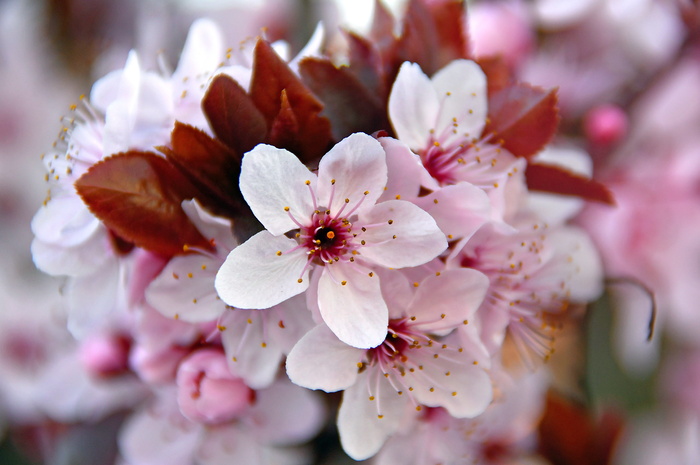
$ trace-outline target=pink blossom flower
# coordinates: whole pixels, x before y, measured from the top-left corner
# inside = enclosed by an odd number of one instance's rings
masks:
[[[380,344],[385,337],[389,311],[381,293],[375,270],[381,268],[400,268],[419,265],[432,259],[447,248],[446,239],[429,214],[409,202],[394,200],[376,203],[387,181],[385,155],[380,143],[366,134],[349,135],[320,160],[318,175],[313,174],[290,152],[262,144],[244,156],[240,181],[241,191],[256,216],[266,228],[232,251],[218,273],[215,285],[220,297],[229,305],[240,308],[268,308],[308,289],[310,270],[321,274],[318,283],[318,304],[324,321],[341,340],[356,347],[367,348]]]
[[[518,160],[487,136],[482,137],[488,110],[486,76],[476,63],[468,60],[455,60],[430,78],[425,75],[418,64],[406,62],[401,67],[392,88],[389,100],[389,115],[397,137],[419,155],[423,164],[434,180],[427,188],[465,181],[484,189],[489,193],[495,209],[503,214],[506,206],[507,185],[516,185],[520,177],[514,174],[523,171],[524,160]]]
[[[313,326],[310,313],[306,311],[303,299],[294,298],[274,306],[266,311],[234,309],[222,301],[218,296],[214,286],[216,274],[228,255],[238,244],[232,233],[230,220],[209,214],[195,201],[184,201],[182,207],[195,226],[216,247],[213,251],[189,249],[192,253],[172,258],[158,276],[151,282],[146,291],[146,302],[165,316],[185,322],[200,323],[216,323],[217,333],[224,347],[230,367],[250,386],[257,389],[268,387],[274,380],[284,356],[288,353],[301,336]]]
[[[306,450],[291,447],[310,439],[319,431],[324,419],[324,409],[313,393],[297,387],[282,379],[267,389],[255,391],[255,401],[229,421],[215,425],[192,422],[181,414],[177,405],[175,391],[162,389],[151,404],[138,411],[128,419],[120,435],[120,450],[127,463],[134,465],[161,464],[182,465],[261,464],[302,465],[311,461]]]
[[[311,389],[321,389],[329,392],[345,390],[338,418],[338,426],[344,450],[358,461],[376,454],[388,436],[396,432],[413,406],[418,412],[424,406],[445,408],[451,415],[461,418],[477,416],[491,402],[491,381],[484,368],[488,367],[489,360],[486,354],[463,344],[457,337],[438,337],[466,324],[483,298],[488,283],[484,275],[473,270],[462,269],[447,271],[427,278],[420,283],[410,302],[405,302],[410,293],[408,280],[400,276],[383,280],[383,288],[392,307],[384,341],[377,347],[365,350],[349,346],[340,341],[322,324],[303,336],[287,358],[287,372],[293,382]]]
[[[487,275],[491,281],[487,296],[477,314],[482,339],[492,352],[501,347],[507,329],[525,356],[532,352],[545,360],[552,351],[556,330],[552,317],[565,311],[569,304],[579,302],[584,303],[596,297],[602,291],[602,266],[595,249],[587,235],[577,228],[547,225],[536,221],[530,222],[523,221],[518,231],[488,224],[478,231],[450,261],[450,267],[454,265],[476,269]]]
[[[547,387],[547,377],[544,371],[517,373],[508,373],[501,367],[493,366],[491,372],[494,383],[494,400],[482,414],[472,419],[455,418],[442,408],[427,409],[413,425],[389,439],[377,456],[377,465],[418,465],[428,463],[490,465],[512,465],[530,463],[527,459],[534,454],[537,424],[543,409],[544,394]]]

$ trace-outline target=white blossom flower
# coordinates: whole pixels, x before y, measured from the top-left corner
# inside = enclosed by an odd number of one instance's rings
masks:
[[[445,238],[430,215],[408,201],[392,200],[376,204],[387,182],[385,154],[379,142],[367,135],[357,133],[343,140],[321,159],[317,175],[311,172],[290,152],[261,144],[243,158],[240,184],[242,193],[256,216],[266,228],[232,251],[217,274],[216,289],[225,303],[238,308],[268,308],[308,289],[311,268],[321,275],[318,281],[318,303],[323,321],[343,342],[359,348],[373,347],[385,340],[388,310],[381,293],[376,269],[416,266],[433,259],[447,247]]]

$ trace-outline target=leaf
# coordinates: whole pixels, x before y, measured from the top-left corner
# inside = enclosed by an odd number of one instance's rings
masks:
[[[381,100],[369,92],[347,67],[336,68],[328,59],[307,58],[300,63],[300,73],[304,81],[324,103],[324,113],[332,123],[333,136],[337,141],[355,132],[373,133],[378,130],[391,128],[385,110]]]
[[[238,181],[240,174],[240,157],[231,149],[202,131],[192,126],[177,122],[171,134],[171,148],[164,147],[158,148],[174,166],[199,190],[198,199],[216,213],[230,217],[234,216],[247,208],[240,192]]]
[[[240,85],[231,77],[221,74],[213,78],[202,101],[202,107],[215,136],[241,156],[248,151],[265,140],[268,128],[265,118],[255,105],[252,99]]]
[[[538,163],[529,163],[527,167],[526,176],[527,185],[529,189],[534,190],[558,194],[574,196],[582,198],[586,200],[595,201],[611,205],[615,205],[615,201],[612,193],[606,186],[599,182],[579,175],[558,166]]]
[[[491,56],[489,57],[480,57],[476,61],[486,75],[488,88],[488,95],[491,96],[497,92],[515,83],[515,80],[513,72],[508,66],[501,56]]]
[[[540,452],[550,463],[560,465],[606,465],[612,462],[615,444],[623,432],[624,423],[621,417],[614,412],[608,411],[597,418],[593,418],[590,412],[580,405],[568,400],[561,396],[550,392],[547,397],[545,413],[539,427],[540,442],[539,446]]]
[[[468,58],[468,46],[465,29],[466,17],[464,2],[453,0],[413,0],[409,2],[403,21],[401,37],[398,42],[398,56],[401,62],[410,61],[418,63],[426,74],[431,75],[445,66],[455,59]]]
[[[272,122],[269,138],[269,143],[277,147],[289,147],[295,145],[295,140],[299,127],[297,119],[287,97],[286,89],[281,92],[281,103],[279,113]]]
[[[149,152],[130,151],[112,156],[94,165],[75,182],[77,191],[92,213],[120,237],[146,250],[166,256],[182,254],[184,245],[211,248],[210,244],[198,231],[181,208],[181,201],[195,197],[196,190],[188,180],[164,158]]]
[[[261,39],[257,42],[254,52],[254,62],[250,88],[250,95],[256,106],[266,119],[270,127],[281,112],[283,101],[282,93],[284,90],[286,100],[293,113],[298,125],[293,139],[279,148],[285,148],[295,153],[304,162],[320,158],[326,151],[332,140],[330,123],[327,118],[320,116],[323,106],[320,100],[315,96],[311,92],[277,54],[267,42]]]
[[[500,141],[504,147],[514,155],[521,157],[530,158],[543,149],[550,141],[556,132],[559,120],[556,90],[546,90],[524,83],[517,83],[506,87],[489,96],[489,119],[484,133],[494,133],[494,142]]]
[[[349,64],[349,70],[368,91],[370,93],[386,103],[388,95],[388,89],[390,82],[385,78],[383,70],[383,61],[380,53],[374,43],[352,32],[346,32],[345,36],[348,42]]]

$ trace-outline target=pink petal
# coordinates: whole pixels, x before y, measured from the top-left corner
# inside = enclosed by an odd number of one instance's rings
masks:
[[[342,342],[324,325],[320,325],[308,332],[294,347],[287,358],[286,364],[287,374],[292,382],[300,386],[310,389],[319,389],[329,392],[333,392],[345,389],[355,383],[358,373],[358,363],[362,359],[364,351],[347,345]]]
[[[305,251],[301,249],[288,253],[283,253],[297,246],[297,242],[284,236],[275,237],[265,230],[254,236],[231,252],[217,274],[215,281],[215,288],[222,300],[232,307],[258,309],[268,308],[306,290],[308,286],[308,269],[304,270],[307,262]],[[283,252],[279,256],[276,252]]]
[[[215,320],[225,311],[226,305],[218,299],[214,285],[215,276],[220,265],[220,260],[198,255],[189,255],[172,258],[161,273],[148,287],[145,294],[147,302],[166,317],[175,318],[190,322],[203,322]]]
[[[388,172],[388,181],[381,200],[385,200],[394,199],[398,196],[408,199],[412,199],[418,196],[421,186],[421,180],[431,175],[424,169],[419,157],[410,150],[409,147],[402,142],[389,137],[382,137],[379,140],[386,153],[386,157]]]
[[[415,199],[414,203],[432,216],[443,233],[454,238],[468,238],[486,222],[491,219],[492,213],[489,197],[483,190],[469,183],[463,182],[457,184],[444,187],[426,196]]]
[[[299,227],[291,217],[304,224],[309,223],[309,218],[314,210],[314,198],[309,189],[316,190],[316,176],[307,169],[296,156],[284,149],[279,149],[269,145],[260,144],[244,156],[241,169],[240,184],[241,192],[257,218],[271,234],[278,236]],[[289,207],[289,212],[285,211],[285,207]]]
[[[408,402],[406,398],[397,394],[390,384],[382,379],[377,384],[378,392],[374,393],[374,397],[371,401],[368,394],[368,388],[364,381],[356,384],[344,391],[342,403],[339,410],[337,424],[342,446],[345,452],[352,458],[356,460],[365,460],[378,452],[388,437],[397,431],[401,425]]]
[[[359,249],[362,257],[386,267],[399,268],[421,265],[436,257],[447,248],[447,241],[432,217],[427,213],[415,205],[405,201],[395,200],[390,200],[378,204],[361,219],[365,224],[378,226],[369,227],[358,239],[366,240],[367,246]]]
[[[391,91],[388,107],[390,120],[398,138],[413,149],[424,149],[430,144],[430,131],[434,129],[439,110],[439,103],[438,96],[430,80],[422,71],[418,64],[405,62],[400,69]]]
[[[349,136],[338,143],[319,162],[318,195],[320,206],[326,206],[334,214],[344,207],[346,212],[362,200],[362,206],[356,210],[358,214],[371,208],[381,195],[387,182],[387,170],[385,153],[380,143],[371,136],[361,133],[356,133]],[[349,203],[346,207],[345,199],[349,199]],[[328,204],[332,196],[332,204]]]
[[[430,407],[444,407],[453,416],[459,418],[472,418],[482,413],[491,403],[493,396],[493,392],[491,380],[488,374],[478,366],[468,365],[454,369],[454,363],[449,364],[436,362],[424,364],[424,373],[427,379],[439,380],[439,388],[430,389],[429,385],[418,386],[412,393],[419,402]]]
[[[489,288],[489,278],[481,272],[471,269],[462,268],[442,271],[439,275],[432,275],[421,282],[407,311],[409,316],[416,317],[415,326],[425,333],[434,334],[446,334],[456,327],[463,325],[465,320],[469,320],[480,306]]]
[[[249,416],[258,439],[269,444],[284,445],[291,445],[309,440],[319,432],[326,419],[325,410],[321,398],[315,393],[297,386],[282,377],[277,383],[273,384],[270,388],[262,390],[256,392],[256,403],[250,411]]]
[[[485,124],[487,113],[487,92],[486,77],[482,70],[475,62],[467,60],[455,60],[439,71],[432,77],[432,82],[440,102],[440,111],[434,126],[438,141],[444,145],[460,144],[465,140],[480,136]]]
[[[388,325],[388,310],[381,293],[379,280],[377,276],[370,277],[367,271],[361,268],[339,262],[334,264],[325,266],[318,287],[318,303],[323,320],[338,338],[345,343],[358,348],[369,348],[377,346],[385,339]]]

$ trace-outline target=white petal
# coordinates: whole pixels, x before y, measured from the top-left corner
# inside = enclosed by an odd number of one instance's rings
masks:
[[[276,237],[266,231],[262,231],[254,236],[231,252],[217,274],[215,281],[215,288],[222,300],[233,307],[252,309],[261,309],[268,308],[304,291],[308,286],[308,269],[304,271],[307,261],[305,251],[301,249],[288,253],[283,253],[297,246],[295,241],[284,236]],[[277,251],[283,252],[279,257]],[[301,284],[297,279],[302,279]]]
[[[212,20],[202,18],[193,22],[190,28],[177,68],[173,74],[173,80],[177,82],[186,77],[192,78],[198,75],[213,72],[217,69],[223,55],[223,49],[222,34],[218,26]]]
[[[218,299],[214,285],[215,276],[220,264],[220,260],[198,255],[188,255],[172,258],[156,279],[155,278],[145,291],[146,301],[164,316],[190,322],[205,322],[215,320],[226,310],[226,305]]]
[[[385,151],[388,171],[388,181],[385,189],[380,201],[397,198],[397,195],[406,199],[412,199],[418,196],[421,186],[421,180],[425,178],[430,178],[430,175],[423,166],[418,155],[412,152],[407,145],[400,141],[389,137],[383,137],[378,139]]]
[[[426,196],[415,199],[414,203],[432,216],[443,233],[454,238],[468,238],[486,222],[491,219],[492,215],[490,200],[487,194],[481,189],[469,183],[463,182],[457,184],[446,186]]]
[[[407,399],[403,396],[399,396],[389,383],[382,379],[378,384],[379,392],[374,392],[374,400],[369,400],[367,381],[363,380],[344,391],[342,403],[339,410],[337,424],[342,446],[345,452],[355,460],[364,460],[376,454],[389,436],[397,431],[402,422]]]
[[[52,275],[84,276],[94,272],[104,264],[106,260],[113,258],[113,254],[104,228],[99,228],[90,239],[74,247],[66,247],[62,245],[47,243],[35,238],[31,245],[32,258],[37,268],[46,273]]]
[[[268,389],[256,391],[256,402],[249,413],[249,418],[254,419],[255,425],[253,426],[257,439],[268,444],[284,445],[295,444],[309,440],[315,435],[324,424],[325,414],[321,399],[317,394],[297,386],[282,378]]]
[[[418,64],[405,62],[400,69],[391,91],[388,106],[390,120],[398,138],[414,150],[422,150],[428,147],[430,140],[430,131],[434,129],[439,109],[439,103],[438,96],[430,80],[422,71]]]
[[[319,162],[318,197],[320,205],[328,207],[334,214],[344,207],[347,213],[349,207],[353,207],[362,200],[362,206],[356,210],[358,214],[372,207],[381,195],[387,182],[387,169],[385,153],[380,143],[372,137],[363,133],[356,133],[347,137],[334,146]],[[350,203],[346,206],[345,199],[349,199]],[[329,203],[332,195],[332,205]]]
[[[430,215],[410,202],[398,200],[391,200],[378,204],[361,219],[364,224],[374,225],[358,236],[358,240],[365,240],[367,245],[359,250],[363,258],[386,267],[399,268],[421,265],[436,257],[447,248],[447,242],[444,235]]]
[[[376,347],[385,339],[388,325],[388,310],[381,293],[379,279],[376,275],[372,278],[360,267],[355,268],[340,262],[332,265],[326,265],[319,281],[318,294],[318,302],[321,314],[326,324],[340,340],[354,347],[361,348],[367,348]]]
[[[480,136],[485,124],[487,113],[487,87],[485,74],[475,62],[467,60],[455,60],[439,71],[431,79],[440,103],[439,115],[435,124],[435,131],[437,138],[441,144],[446,145],[458,144],[465,140],[465,133],[469,133],[468,139]]]
[[[472,418],[480,414],[488,407],[492,400],[493,394],[491,379],[483,369],[472,365],[461,366],[457,369],[452,368],[447,376],[446,364],[432,363],[427,362],[424,366],[424,371],[427,378],[439,381],[439,388],[436,386],[431,393],[430,386],[421,386],[413,391],[415,398],[424,405],[431,407],[445,407],[451,415],[458,418]]]
[[[129,464],[140,465],[152,465],[165,463],[175,465],[192,465],[195,451],[201,439],[202,429],[182,417],[178,417],[175,413],[168,415],[151,408],[144,408],[127,419],[120,433],[119,442],[119,449]]]
[[[439,275],[432,275],[421,282],[410,305],[408,312],[409,316],[416,317],[415,324],[422,332],[433,334],[445,334],[454,328],[463,324],[464,320],[470,319],[481,304],[489,287],[489,279],[481,272],[471,269],[462,268],[442,271]]]
[[[126,308],[125,284],[123,271],[117,259],[108,260],[101,268],[89,275],[73,278],[68,287],[69,299],[69,312],[67,324],[68,329],[76,339],[82,339],[93,333],[99,328],[108,325],[110,320],[109,316],[118,310],[122,310]]]
[[[46,205],[41,207],[32,219],[31,228],[36,237],[42,241],[68,247],[84,242],[99,228],[100,222],[87,208],[80,198],[72,192],[58,196],[54,196]]]
[[[316,176],[307,169],[296,156],[286,150],[273,147],[269,145],[260,144],[244,156],[241,169],[240,184],[241,192],[257,218],[271,234],[278,236],[299,227],[290,217],[290,215],[303,224],[307,224],[314,209],[314,200],[309,189],[316,189]],[[285,207],[289,207],[289,212],[285,212]],[[308,187],[305,181],[310,181]]]
[[[238,245],[236,240],[232,232],[232,225],[230,219],[213,215],[206,211],[196,199],[183,201],[182,205],[183,210],[191,221],[197,228],[200,233],[208,240],[214,239],[217,247],[229,252]]]
[[[286,365],[287,373],[291,381],[300,386],[310,389],[319,389],[329,392],[333,392],[345,389],[352,385],[357,378],[358,370],[357,363],[361,361],[364,351],[347,345],[342,342],[324,325],[320,325],[308,332],[294,347],[287,358]]]

